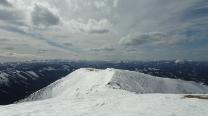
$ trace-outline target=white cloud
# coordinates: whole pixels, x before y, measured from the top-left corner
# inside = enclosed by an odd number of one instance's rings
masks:
[[[113,3],[113,7],[117,7],[119,3],[120,0],[114,0]]]
[[[87,22],[87,23],[82,22],[84,21],[72,20],[68,22],[69,26],[73,26],[71,27],[77,31],[83,32],[91,34],[104,34],[110,32],[112,24],[106,19],[103,19],[98,21],[94,19],[89,19]]]
[[[98,8],[101,9],[99,8],[103,8],[107,5],[105,1],[94,1],[94,5]]]
[[[98,52],[107,51],[108,52],[116,50],[114,49],[116,48],[111,45],[106,45],[98,48],[89,49],[92,51]]]

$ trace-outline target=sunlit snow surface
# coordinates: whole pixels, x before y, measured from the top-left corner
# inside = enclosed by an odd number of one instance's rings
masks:
[[[208,100],[199,99],[193,98],[183,98],[183,94],[198,93],[196,94],[208,93],[208,87],[203,85],[198,84],[194,82],[188,82],[186,81],[155,77],[140,73],[128,71],[112,69],[101,70],[93,69],[79,69],[64,78],[33,94],[19,103],[0,107],[0,116],[104,116],[108,115],[109,116],[206,116],[208,113]],[[177,93],[183,93],[181,94],[175,94]]]

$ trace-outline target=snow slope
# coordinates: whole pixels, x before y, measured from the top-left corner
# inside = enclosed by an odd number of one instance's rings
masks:
[[[8,77],[8,74],[0,71],[0,84],[8,85],[9,83],[9,81],[7,77]]]
[[[33,94],[26,99],[24,100],[27,101],[35,100],[40,99],[44,99],[59,96],[68,96],[78,94],[87,94],[92,93],[98,91],[103,91],[110,88],[113,89],[119,89],[137,93],[167,93],[188,94],[192,93],[197,94],[201,94],[208,93],[208,87],[194,82],[191,82],[180,80],[165,78],[163,78],[152,76],[145,74],[137,72],[123,70],[113,69],[100,70],[96,69],[80,69],[70,74],[64,78]]]
[[[33,94],[27,98],[21,101],[23,103],[14,104],[0,107],[0,116],[99,116],[139,116],[195,116],[204,116],[208,114],[208,100],[183,98],[184,94],[173,94],[176,93],[208,93],[208,87],[194,82],[190,82],[179,80],[161,78],[148,75],[136,72],[112,69],[101,70],[93,69],[87,68],[89,69],[80,69],[70,74],[64,78],[59,80],[45,88]],[[147,93],[145,94],[138,94],[140,93]],[[170,93],[168,94],[162,94],[164,93]],[[153,93],[155,94],[148,94]]]

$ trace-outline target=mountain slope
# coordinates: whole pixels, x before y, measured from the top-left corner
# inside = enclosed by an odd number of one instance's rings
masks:
[[[112,69],[101,70],[93,69],[80,69],[59,80],[45,88],[33,94],[26,99],[17,104],[13,104],[5,106],[0,106],[0,116],[99,116],[146,116],[203,116],[207,115],[208,111],[207,109],[208,105],[208,101],[206,100],[192,98],[194,99],[184,98],[184,94],[173,94],[174,93],[186,92],[199,93],[208,92],[208,87],[203,85],[198,84],[193,82],[188,82],[180,80],[166,79],[159,78],[136,72]],[[172,94],[164,94],[162,93],[170,93],[173,92]],[[135,94],[137,93],[147,93],[145,94]],[[164,85],[165,89],[161,89]],[[147,94],[149,93],[156,93],[154,94]]]
[[[10,63],[0,64],[0,105],[10,104],[26,97],[38,90],[48,85],[61,78],[66,76],[66,75],[74,70],[74,67],[69,64],[65,64],[53,62],[51,63],[44,62],[44,63],[27,62],[24,62],[20,63]]]
[[[87,94],[99,91],[106,91],[109,89],[119,89],[137,93],[165,93],[188,94],[192,93],[197,94],[201,94],[208,93],[208,87],[194,82],[165,78],[163,78],[152,76],[145,74],[137,72],[123,70],[111,69],[102,70],[94,69],[88,69],[84,68],[75,71],[64,78],[59,80],[45,88],[33,94],[24,100],[26,101],[42,99],[50,98],[58,96],[64,96],[64,97],[72,95],[83,94]]]

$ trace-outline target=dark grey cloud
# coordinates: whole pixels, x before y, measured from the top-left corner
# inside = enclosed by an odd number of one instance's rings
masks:
[[[108,29],[93,29],[89,31],[89,33],[96,34],[104,34],[110,32]]]
[[[181,17],[187,21],[188,20],[193,20],[198,18],[207,17],[208,15],[208,1],[206,0],[199,0],[198,2],[185,10]]]
[[[0,38],[0,42],[8,42],[10,40],[7,38]]]
[[[0,26],[0,28],[1,28],[8,31],[21,34],[23,35],[32,37],[36,39],[41,40],[45,42],[51,46],[58,47],[56,48],[66,49],[65,46],[64,46],[53,41],[49,39],[38,33],[34,32],[29,32],[20,28],[16,26]]]
[[[104,34],[110,32],[110,30],[106,29],[91,29],[87,30],[80,28],[79,30],[82,32],[93,34]]]
[[[25,17],[24,13],[23,12],[16,9],[10,8],[12,9],[8,8],[0,8],[0,20],[7,22],[11,23],[9,24],[13,23],[18,24],[22,23]]]
[[[60,22],[60,20],[59,16],[52,12],[50,9],[43,6],[39,5],[36,4],[32,13],[31,12],[32,19],[32,23],[37,26],[43,26],[47,27],[49,26],[58,25]]]
[[[156,32],[152,33],[136,33],[130,34],[125,37],[121,38],[119,42],[120,45],[131,46],[137,46],[150,44],[151,45],[178,45],[183,44],[186,40],[187,39],[186,36],[184,36],[177,34],[169,34],[163,33]]]
[[[130,34],[125,37],[124,37],[118,42],[122,45],[133,46],[141,45],[154,42],[156,41],[160,41],[166,37],[167,36],[161,33],[155,33],[151,34],[145,33],[132,33],[134,34]]]
[[[12,7],[12,4],[6,0],[0,0],[0,5],[3,6],[8,7]]]
[[[74,44],[67,42],[62,44],[65,46],[72,46]]]
[[[13,47],[6,47],[2,49],[9,50],[15,50],[15,48]]]
[[[59,43],[55,41],[53,41],[54,39],[46,37],[43,35],[39,33],[29,31],[19,28],[16,26],[0,26],[0,28],[1,28],[8,31],[21,34],[27,36],[32,37],[34,39],[40,40],[47,43],[48,45],[58,48],[65,50],[69,51],[68,50],[76,52],[80,52],[80,53],[82,52],[80,48],[73,48],[65,46],[64,45]]]

